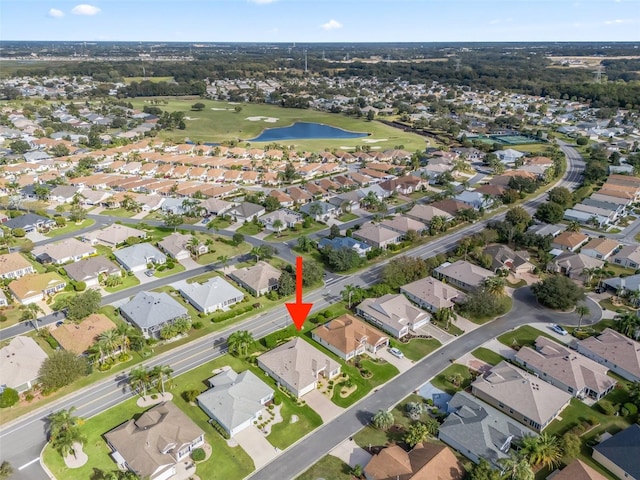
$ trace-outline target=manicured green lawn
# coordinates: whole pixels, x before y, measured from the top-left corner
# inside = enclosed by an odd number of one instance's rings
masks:
[[[408,359],[415,361],[417,361],[423,358],[441,346],[441,343],[436,339],[429,339],[415,338],[406,343],[393,340],[391,342],[391,346],[396,347],[401,350]]]
[[[384,140],[374,144],[382,150],[395,148],[401,144],[406,151],[422,150],[427,146],[424,137],[385,125],[376,121],[369,121],[340,114],[332,114],[309,109],[282,108],[278,106],[265,104],[248,104],[234,105],[227,102],[197,99],[207,106],[201,111],[191,111],[192,99],[176,99],[172,98],[167,105],[160,105],[161,110],[170,112],[184,111],[192,120],[186,120],[186,129],[182,131],[163,131],[158,134],[164,138],[168,138],[181,142],[187,137],[193,140],[220,142],[226,140],[242,139],[243,147],[248,139],[254,138],[267,128],[288,126],[296,122],[316,122],[326,124],[356,132],[370,133],[369,139]],[[295,146],[296,150],[322,151],[326,148],[341,148],[367,145],[367,137],[347,139],[325,139],[311,140],[303,139],[278,141],[279,144]],[[149,100],[144,98],[131,99],[134,108],[142,109]],[[278,119],[274,122],[251,121],[249,117],[268,117]],[[265,143],[251,142],[252,148],[261,148]],[[234,110],[236,105],[242,109],[238,114]]]
[[[469,386],[473,380],[472,372],[466,366],[458,364],[452,364],[432,379],[431,382],[434,386],[449,394],[453,395],[457,391],[462,390]],[[460,374],[463,379],[461,385],[457,387],[447,379],[454,374]]]
[[[126,275],[126,274],[122,277],[123,281],[122,284],[112,287],[104,287],[105,291],[109,293],[113,293],[122,290],[138,285],[140,282],[135,275]]]
[[[0,307],[0,314],[6,316],[6,321],[0,323],[0,328],[5,328],[16,324],[20,322],[20,318],[22,314],[18,304],[14,304],[7,307]]]
[[[64,227],[54,229],[45,235],[51,237],[55,237],[85,228],[89,227],[95,223],[95,220],[91,219],[86,219],[79,223],[72,222],[68,222]]]
[[[517,346],[526,346],[534,347],[536,338],[541,335],[558,342],[556,338],[546,332],[537,329],[528,325],[524,325],[515,330],[506,333],[497,337],[500,342],[510,347]]]
[[[113,209],[106,209],[101,212],[101,214],[111,216],[113,216],[125,218],[131,218],[138,213],[132,210],[127,210],[123,208],[115,208]]]
[[[302,235],[309,235],[325,229],[327,228],[327,225],[315,222],[308,228],[302,228],[300,231],[289,229],[284,230],[279,233],[272,233],[266,236],[263,240],[270,242],[285,242],[298,237]]]
[[[363,358],[359,360],[362,368],[371,372],[371,378],[364,378],[351,361],[347,363],[342,362],[342,372],[348,374],[348,380],[358,388],[344,398],[339,394],[347,380],[340,381],[342,377],[335,379],[335,383],[333,391],[332,400],[336,405],[345,408],[353,404],[362,398],[374,388],[388,381],[399,373],[398,369],[387,361],[379,362]],[[321,347],[313,341],[315,348]],[[326,349],[325,353],[330,354]]]
[[[347,222],[358,219],[359,218],[358,215],[357,215],[353,213],[349,212],[343,214],[338,217],[338,220],[342,222]]]
[[[237,229],[236,232],[241,234],[250,236],[255,235],[263,231],[264,227],[262,225],[251,222],[247,222]]]
[[[475,357],[493,366],[497,365],[499,363],[504,360],[504,357],[493,351],[484,347],[480,347],[475,350],[472,353]]]
[[[223,230],[230,226],[232,222],[233,221],[229,218],[216,217],[211,220],[207,226],[208,226],[208,228],[210,223],[211,229],[215,231],[215,229]]]
[[[185,270],[185,267],[178,262],[176,261],[173,268],[169,269],[168,268],[161,271],[156,269],[154,272],[154,276],[160,278],[166,277],[181,272]]]
[[[124,77],[123,81],[127,84],[134,82],[138,82],[147,81],[155,83],[164,82],[170,82],[174,80],[174,77],[168,76],[162,77]]]
[[[309,469],[297,478],[297,480],[317,480],[320,478],[329,478],[333,480],[353,480],[354,477],[350,474],[351,470],[350,466],[345,463],[341,460],[331,455],[326,455]]]
[[[287,448],[301,438],[322,424],[322,420],[320,416],[307,405],[298,405],[284,394],[281,391],[279,394],[282,399],[282,407],[280,413],[284,421],[272,425],[271,432],[266,439],[274,446],[282,450]],[[270,386],[275,387],[275,382],[267,378],[262,372],[257,369],[254,372],[267,382]],[[293,414],[297,417],[296,421],[292,422]]]
[[[242,242],[239,246],[230,245],[222,241],[222,238],[218,236],[214,236],[214,242],[208,245],[209,247],[209,253],[199,256],[196,260],[196,262],[202,265],[207,265],[220,262],[219,257],[227,257],[228,260],[239,255],[245,254],[251,250],[251,245],[246,242]]]

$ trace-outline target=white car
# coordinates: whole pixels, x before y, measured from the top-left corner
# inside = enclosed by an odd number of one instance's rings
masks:
[[[402,351],[401,352],[398,348],[392,347],[394,348],[390,348],[389,351],[392,355],[398,358],[404,358],[404,355]]]
[[[563,336],[568,335],[568,332],[562,327],[559,325],[555,324],[550,327],[554,332],[555,332]]]

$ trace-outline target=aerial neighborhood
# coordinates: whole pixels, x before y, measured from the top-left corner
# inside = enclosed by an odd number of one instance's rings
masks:
[[[569,480],[640,479],[640,120],[638,101],[612,105],[609,97],[593,99],[589,91],[573,94],[462,81],[461,59],[481,51],[494,67],[507,62],[491,47],[430,50],[433,62],[381,46],[354,59],[329,47],[305,49],[303,67],[273,61],[286,51],[293,63],[298,47],[258,55],[248,47],[197,54],[231,68],[225,56],[245,52],[241,70],[213,70],[203,78],[187,77],[183,67],[197,60],[191,47],[159,45],[153,55],[126,45],[104,51],[83,44],[82,63],[62,44],[64,62],[48,70],[21,71],[25,58],[40,66],[42,53],[17,44],[8,54],[16,69],[0,79],[0,301],[0,459],[3,478],[121,479],[310,479]],[[531,54],[554,71],[587,69],[575,57]],[[313,305],[301,326],[291,322],[300,303]],[[37,460],[26,465],[12,438],[30,438],[22,449]],[[407,63],[420,66],[420,78],[402,70]],[[79,73],[84,60],[97,66],[93,73]],[[331,72],[314,66],[319,61],[333,64]],[[149,74],[151,64],[168,75]],[[138,76],[136,62],[148,69]]]

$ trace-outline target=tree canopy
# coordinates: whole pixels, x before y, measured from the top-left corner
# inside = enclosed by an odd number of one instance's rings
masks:
[[[532,286],[532,290],[537,299],[541,304],[550,308],[561,310],[568,310],[576,306],[577,302],[584,297],[584,290],[567,277],[560,275],[553,275],[537,283]]]

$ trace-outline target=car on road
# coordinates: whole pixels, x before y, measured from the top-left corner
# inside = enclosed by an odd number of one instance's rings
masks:
[[[557,333],[564,336],[568,334],[568,333],[564,328],[557,324],[555,324],[550,327],[551,329],[552,330]]]
[[[154,270],[147,270],[144,272],[146,276],[151,277],[154,275]]]
[[[402,351],[401,352],[398,348],[392,347],[394,348],[390,348],[389,351],[392,355],[398,358],[404,358],[404,355]]]
[[[54,326],[59,327],[65,323],[63,321],[59,321],[54,324],[56,325]]]

